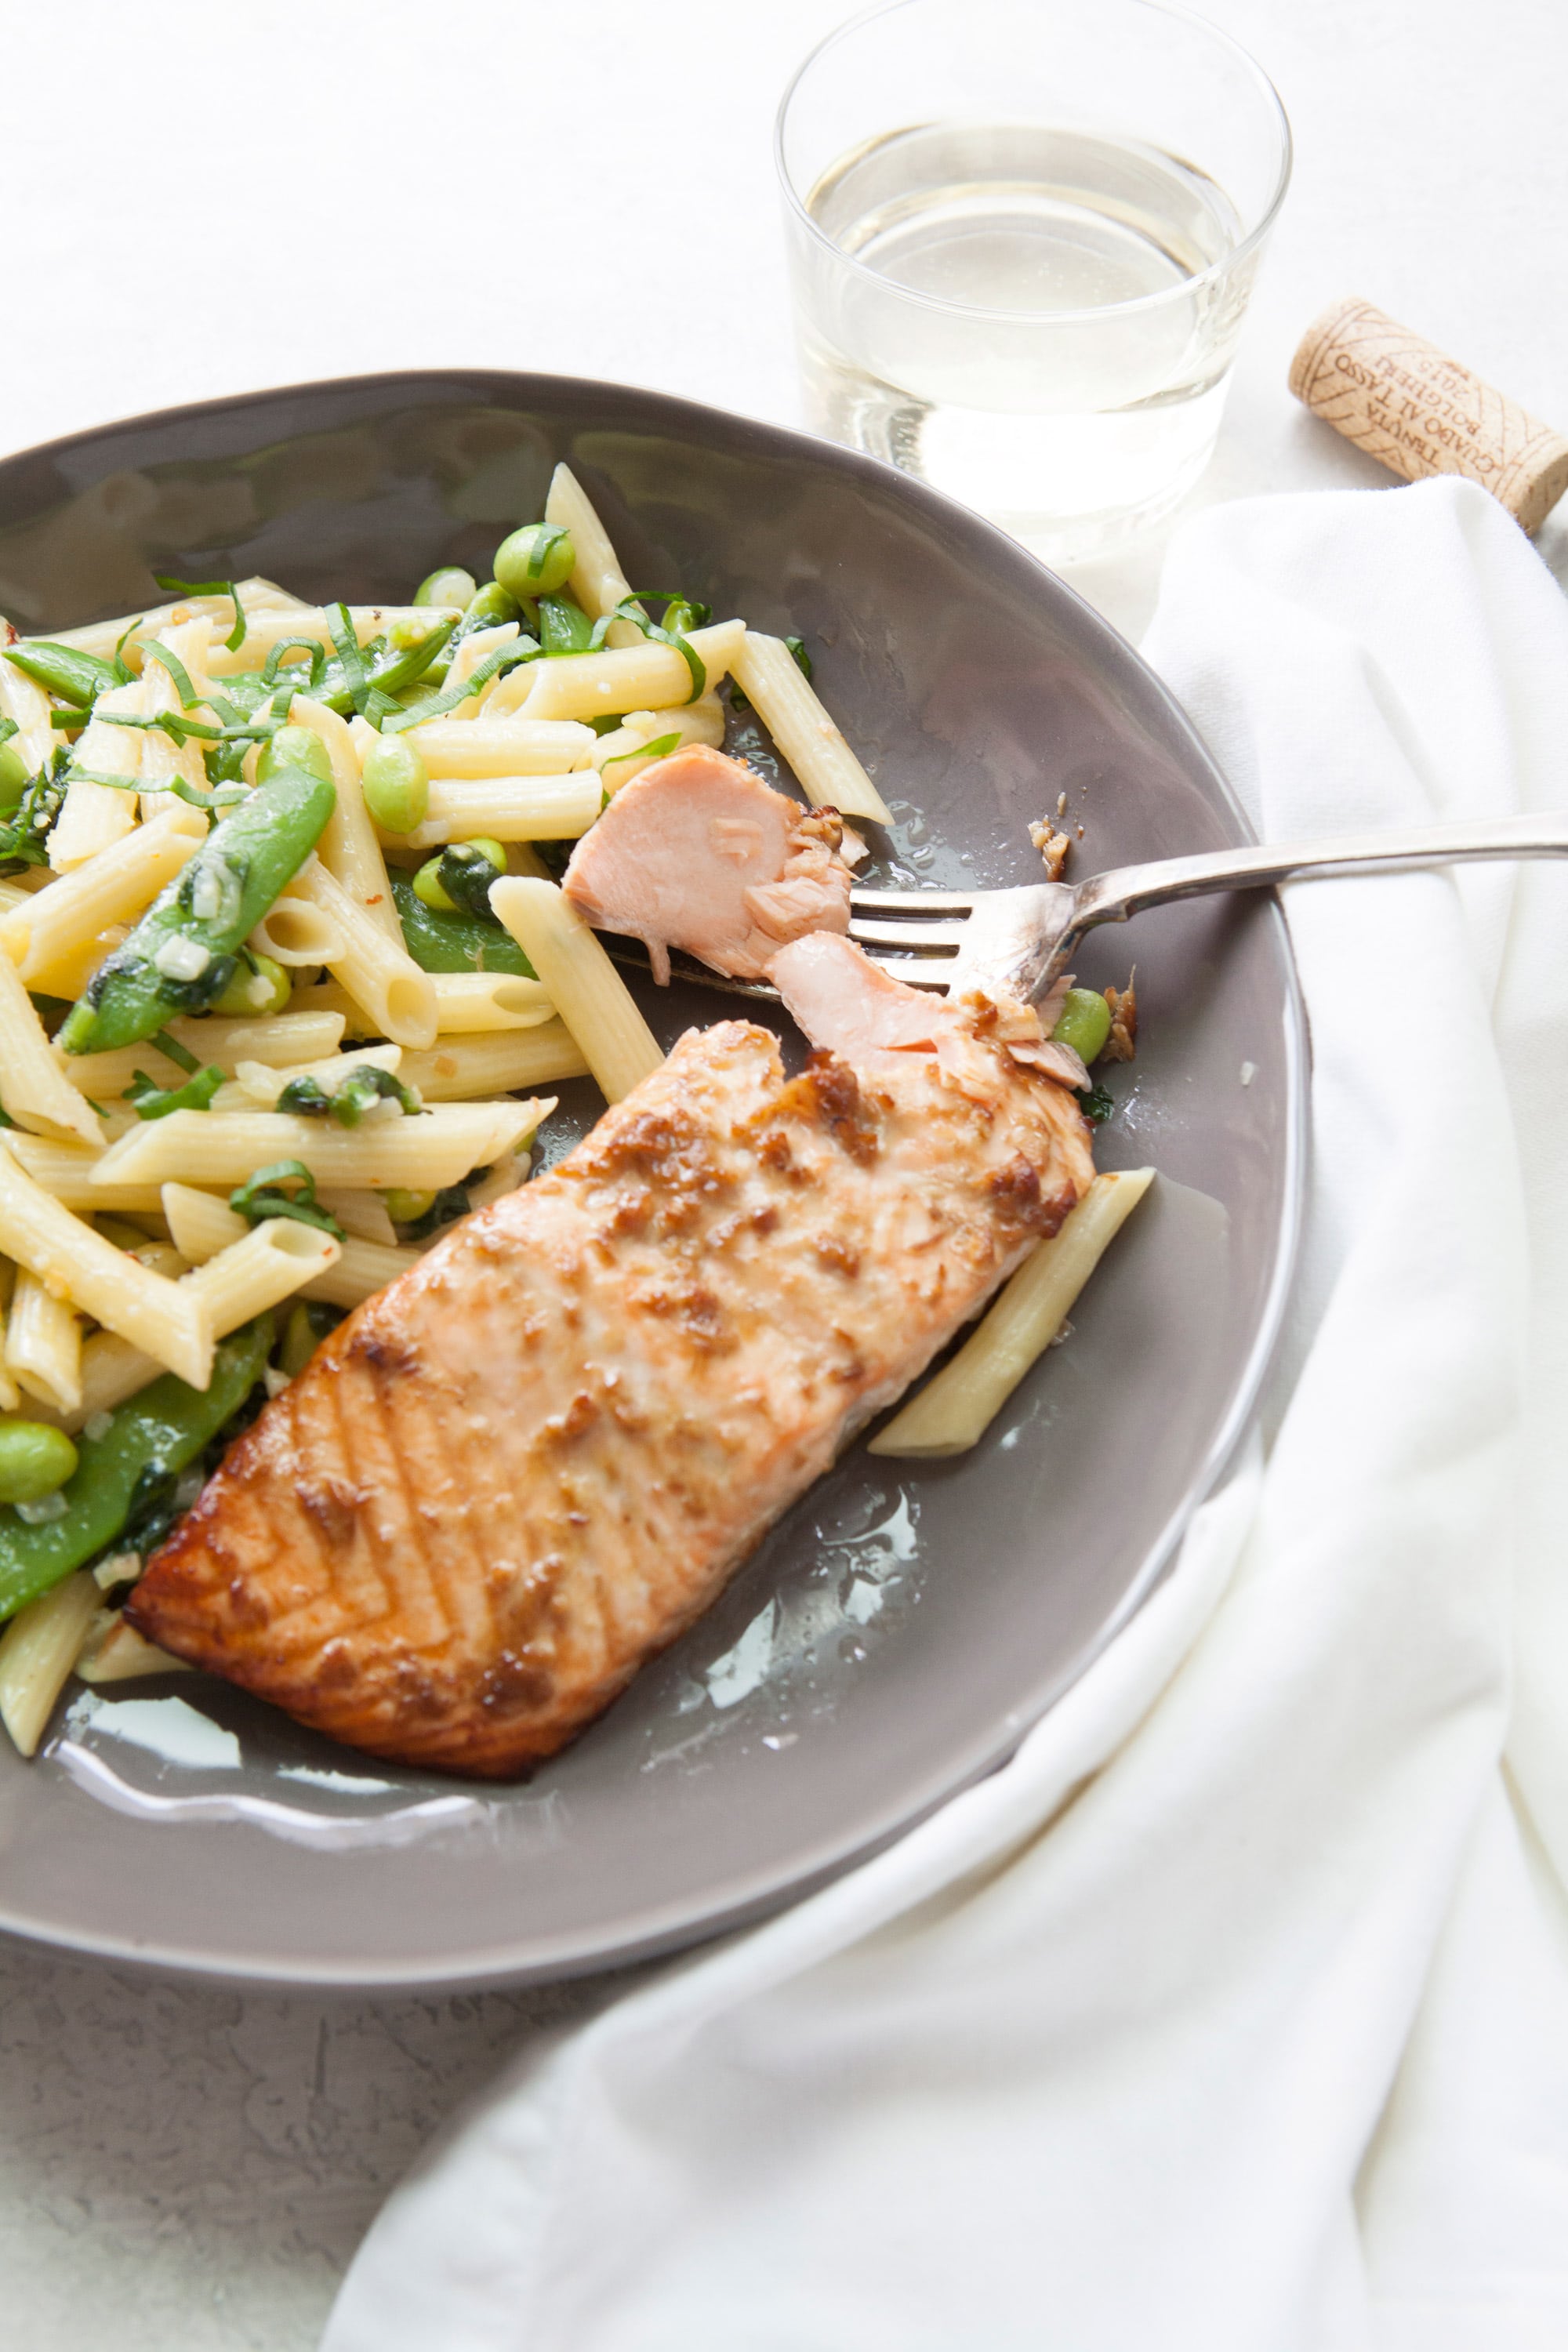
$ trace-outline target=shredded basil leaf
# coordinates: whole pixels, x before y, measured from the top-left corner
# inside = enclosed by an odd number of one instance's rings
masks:
[[[260,673],[261,681],[269,689],[278,683],[283,655],[293,650],[305,650],[310,656],[309,677],[310,688],[313,695],[324,681],[327,664],[325,649],[317,639],[301,636],[290,636],[280,640],[270,649]]]
[[[397,709],[382,719],[380,732],[396,733],[451,711],[505,669],[539,657],[542,649],[532,639],[521,637],[494,649],[464,682],[414,706]]]
[[[802,638],[797,635],[785,636],[783,641],[808,683],[812,680],[814,670],[813,663]]]
[[[1088,1088],[1075,1090],[1075,1097],[1085,1118],[1091,1126],[1099,1126],[1111,1118],[1115,1107],[1113,1099],[1103,1085],[1097,1083]]]
[[[162,1088],[141,1069],[134,1072],[132,1086],[125,1089],[121,1098],[133,1105],[140,1119],[158,1118],[181,1109],[208,1110],[215,1094],[225,1082],[226,1074],[216,1065],[199,1069],[176,1088]]]
[[[229,1194],[229,1207],[253,1225],[276,1216],[284,1216],[329,1233],[340,1240],[345,1238],[340,1223],[316,1202],[315,1181],[306,1166],[296,1159],[272,1163],[259,1170]],[[292,1193],[282,1188],[291,1183],[299,1188]]]
[[[184,709],[188,710],[194,708],[200,699],[185,667],[177,656],[161,643],[154,641],[145,646],[146,658],[157,660],[168,672],[174,681]]]
[[[229,651],[238,651],[245,642],[247,626],[244,609],[235,583],[226,580],[201,582],[186,582],[169,575],[153,574],[155,583],[168,593],[185,597],[226,595],[232,599],[235,614],[235,624],[225,643]]]
[[[371,690],[369,671],[364,653],[359,646],[347,604],[340,601],[327,608],[328,625],[343,670],[344,679],[357,714],[363,715]]]
[[[612,757],[604,762],[605,769],[630,759],[657,758],[661,757],[679,748],[681,739],[679,732],[670,732],[659,736],[646,743]]]

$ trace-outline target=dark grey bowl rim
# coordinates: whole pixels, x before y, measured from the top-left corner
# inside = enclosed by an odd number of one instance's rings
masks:
[[[1289,930],[1276,894],[1269,907],[1283,986],[1289,1086],[1279,1234],[1268,1292],[1226,1413],[1119,1603],[1079,1656],[1039,1685],[1033,1701],[939,1773],[940,1781],[876,1824],[712,1906],[690,1903],[645,1910],[613,1934],[542,1942],[464,1952],[445,1968],[311,1962],[239,1969],[228,1956],[104,1936],[47,1935],[0,1915],[0,1932],[42,1948],[226,1984],[327,1992],[454,1991],[564,1980],[665,1957],[755,1924],[805,1899],[886,1850],[957,1796],[1006,1764],[1030,1731],[1094,1664],[1162,1581],[1195,1512],[1215,1489],[1247,1432],[1279,1339],[1300,1253],[1310,1150],[1310,1034]],[[516,400],[637,400],[655,425],[661,418],[690,434],[742,432],[848,480],[876,482],[1044,585],[1048,597],[1069,602],[1142,673],[1142,685],[1204,766],[1241,843],[1258,839],[1245,811],[1186,711],[1139,652],[1068,583],[1004,531],[918,478],[868,455],[794,429],[632,383],[539,372],[458,367],[384,371],[298,382],[140,413],[0,455],[0,472],[65,451],[79,452],[124,434],[327,394],[504,390]]]

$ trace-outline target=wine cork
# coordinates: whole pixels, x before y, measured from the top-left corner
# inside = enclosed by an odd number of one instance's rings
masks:
[[[1458,473],[1489,490],[1532,534],[1568,486],[1568,441],[1433,345],[1364,300],[1345,299],[1314,321],[1299,345],[1289,371],[1289,388],[1312,412],[1399,477],[1412,480],[1443,473]]]

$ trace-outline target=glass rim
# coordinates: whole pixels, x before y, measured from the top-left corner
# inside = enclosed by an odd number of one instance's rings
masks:
[[[954,319],[1025,325],[1077,325],[1121,318],[1189,299],[1216,282],[1261,247],[1279,211],[1292,176],[1294,144],[1289,116],[1275,84],[1252,54],[1222,26],[1173,0],[1123,0],[1123,5],[1142,8],[1206,34],[1240,61],[1253,80],[1277,129],[1280,152],[1274,185],[1256,224],[1228,254],[1175,287],[1108,304],[1049,311],[1002,310],[958,301],[906,286],[879,273],[837,244],[813,217],[795,187],[784,157],[785,125],[791,105],[805,76],[833,47],[873,22],[929,0],[874,0],[816,43],[791,76],[781,98],[774,120],[773,150],[775,167],[786,205],[817,246],[861,278],[904,301]]]

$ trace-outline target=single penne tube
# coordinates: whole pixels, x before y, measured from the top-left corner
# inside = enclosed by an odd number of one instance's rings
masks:
[[[1147,1191],[1155,1171],[1146,1169],[1098,1175],[1054,1238],[1042,1243],[1011,1278],[973,1333],[957,1353],[868,1444],[870,1454],[936,1459],[967,1451],[975,1444],[1033,1363],[1056,1338],[1071,1307],[1117,1231]]]
[[[354,1236],[389,1247],[397,1246],[397,1234],[382,1196],[363,1188],[328,1185],[318,1187],[317,1199],[320,1206],[332,1215],[343,1228],[345,1236]]]
[[[631,593],[605,528],[582,486],[564,464],[556,467],[547,498],[544,520],[571,532],[574,561],[568,585],[573,597],[593,619],[612,613]],[[611,623],[607,643],[617,648],[636,644],[642,635],[634,621],[623,615]]]
[[[502,842],[576,838],[586,832],[600,814],[604,795],[598,773],[591,767],[581,772],[552,775],[521,775],[431,780],[426,819],[404,836],[386,836],[412,848],[428,849],[451,841],[488,836]]]
[[[49,1408],[47,1417],[73,1435],[99,1413],[110,1412],[162,1375],[164,1369],[155,1359],[113,1332],[100,1329],[85,1341],[80,1354],[80,1399],[71,1410],[60,1412]]]
[[[403,1049],[395,1044],[350,1047],[342,1052],[305,1063],[280,1067],[254,1061],[242,1062],[236,1070],[236,1086],[221,1089],[210,1108],[216,1112],[273,1108],[285,1087],[300,1079],[312,1080],[330,1095],[359,1066],[377,1067],[395,1075],[403,1057]]]
[[[0,718],[10,719],[17,730],[15,746],[29,775],[35,774],[49,761],[58,739],[51,724],[51,703],[35,681],[3,658],[3,648],[10,639],[10,625],[0,617]]]
[[[591,764],[596,741],[592,729],[575,720],[537,721],[521,717],[490,718],[488,714],[471,720],[437,719],[407,730],[402,739],[418,751],[431,779],[554,776]]]
[[[430,1051],[405,1055],[399,1075],[427,1102],[459,1101],[535,1087],[589,1074],[589,1064],[563,1021],[554,1019],[525,1031],[497,1031],[440,1038]]]
[[[5,1330],[5,1364],[11,1380],[27,1393],[65,1413],[81,1402],[82,1330],[79,1318],[67,1301],[57,1296],[24,1266],[18,1271]]]
[[[0,1147],[0,1250],[87,1314],[148,1353],[194,1388],[205,1390],[209,1381],[215,1337],[206,1306],[181,1283],[156,1274],[117,1247],[42,1188],[10,1150],[8,1139]],[[218,1128],[231,1123],[207,1119],[204,1114],[174,1114]]]
[[[234,616],[233,601],[225,594],[176,599],[148,609],[141,614],[130,614],[53,633],[51,641],[77,647],[109,659],[122,637],[128,657],[168,626],[203,614],[222,625],[215,633],[219,638],[231,632]],[[235,583],[248,625],[262,613],[299,612],[309,608],[276,584],[258,576]]]
[[[16,908],[26,906],[33,894],[13,880],[0,881],[0,916],[9,912]]]
[[[324,1013],[332,1013],[343,1022],[343,1035],[348,1038],[373,1037],[375,1034],[374,1026],[363,1009],[336,980],[328,979],[296,987],[290,1001],[290,1017],[303,1017]]]
[[[289,638],[307,639],[332,650],[331,622],[323,607],[293,605],[266,609],[248,618],[246,642],[231,654],[220,641],[213,646],[208,666],[215,679],[241,671],[260,670],[273,648]],[[430,628],[447,617],[460,617],[459,608],[386,605],[354,605],[348,608],[357,644],[363,647],[375,636],[386,634],[401,621],[410,621]],[[284,656],[284,672],[308,656]],[[216,615],[221,620],[225,605],[220,601]]]
[[[215,1016],[176,1019],[168,1024],[168,1033],[204,1066],[216,1066],[231,1077],[242,1060],[289,1067],[325,1058],[336,1051],[346,1027],[341,1011],[324,1009],[285,1013],[252,1021]],[[153,1039],[142,1044],[94,1055],[62,1057],[66,1076],[82,1093],[99,1102],[118,1100],[141,1068],[172,1086],[177,1083],[176,1065],[164,1059]],[[5,992],[5,972],[0,970],[0,1000]]]
[[[306,727],[323,742],[331,764],[335,793],[334,810],[317,845],[317,856],[345,890],[401,950],[403,938],[376,831],[363,802],[360,757],[347,723],[336,713],[304,695],[295,694],[290,708],[290,722]]]
[[[183,1181],[199,1186],[235,1186],[245,1181],[258,1169],[289,1160],[299,1160],[321,1182],[385,1188],[440,1190],[456,1183],[474,1167],[489,1164],[525,1139],[554,1104],[539,1100],[445,1105],[414,1117],[397,1114],[344,1129],[330,1120],[277,1112],[235,1112],[226,1116],[183,1110],[140,1125],[109,1148],[97,1163],[94,1190]],[[0,1250],[5,1247],[4,1221],[0,1218]]]
[[[71,777],[59,814],[48,836],[48,864],[55,873],[66,873],[131,832],[137,821],[137,792],[100,783],[84,774]],[[140,773],[143,736],[139,730],[110,724],[110,713],[137,717],[149,711],[149,684],[139,680],[100,696],[88,726],[75,742],[72,767],[126,778],[129,788]]]
[[[554,1010],[541,982],[520,976],[496,972],[455,972],[430,975],[437,1000],[438,1032],[441,1035],[534,1027],[551,1019]]]
[[[176,1657],[148,1642],[125,1621],[121,1611],[104,1612],[91,1622],[72,1669],[79,1679],[92,1686],[167,1674],[195,1672],[189,1662]]]
[[[505,877],[490,887],[490,908],[525,952],[608,1101],[618,1101],[662,1063],[664,1056],[617,971],[586,922],[553,883],[521,877]]]
[[[518,637],[520,625],[514,621],[477,631],[462,639],[451,659],[442,690],[447,694],[468,679],[489,655]],[[459,722],[472,719],[493,691],[496,681],[490,679],[476,696],[468,697],[454,707],[450,718]]]
[[[308,1280],[324,1274],[341,1256],[343,1244],[326,1231],[289,1219],[273,1218],[265,1220],[219,1249],[183,1279],[181,1286],[199,1295],[210,1314],[216,1337],[223,1337],[297,1292]]]
[[[161,814],[154,823],[141,825],[45,888],[33,893],[26,903],[0,917],[0,940],[27,986],[47,993],[64,992],[49,987],[50,975],[109,927],[138,916],[188,861],[206,832],[203,819],[200,835],[187,830],[181,820]]]
[[[645,639],[633,646],[542,659],[528,667],[531,682],[523,709],[530,721],[567,719],[590,719],[636,709],[674,707],[697,698],[692,673],[682,655],[673,646]],[[705,671],[702,694],[714,688],[733,667],[747,637],[745,624],[738,618],[690,632],[687,640]]]
[[[621,726],[596,740],[592,764],[598,771],[604,789],[613,795],[655,759],[693,743],[721,749],[725,731],[724,709],[715,694],[708,694],[684,708],[627,714]],[[649,755],[646,746],[658,744],[659,751]]]
[[[315,968],[342,957],[347,950],[344,931],[324,908],[305,898],[287,894],[281,896],[252,931],[247,943],[255,951],[267,954],[287,968]]]
[[[162,1186],[163,1211],[176,1246],[192,1265],[199,1268],[222,1252],[240,1243],[255,1229],[219,1195],[172,1180]]]
[[[14,1412],[20,1406],[21,1397],[16,1381],[5,1369],[4,1360],[6,1317],[4,1306],[0,1307],[0,1411]],[[0,1261],[0,1297],[8,1305],[17,1270],[7,1261]]]
[[[756,709],[813,806],[832,806],[845,816],[889,825],[892,814],[783,640],[749,630],[732,659],[732,675]]]
[[[301,1296],[353,1308],[419,1262],[420,1253],[411,1248],[390,1248],[352,1235],[342,1244],[342,1254],[332,1265],[310,1279],[302,1287]]]
[[[37,1185],[66,1208],[80,1212],[157,1213],[161,1205],[155,1183],[105,1187],[91,1181],[101,1153],[16,1130],[6,1133],[0,1144]]]
[[[394,941],[313,855],[290,882],[293,898],[312,904],[338,931],[342,942],[336,953],[324,959],[332,973],[366,1013],[380,1034],[405,1047],[423,1048],[432,1045],[437,1033],[435,994],[426,975],[399,940]]]
[[[131,925],[122,923],[110,925],[93,938],[81,940],[71,952],[36,974],[28,984],[40,993],[72,1002],[82,993],[104,960],[130,936]]]
[[[0,1718],[20,1754],[29,1758],[35,1753],[102,1598],[90,1573],[81,1570],[17,1612],[0,1637]]]
[[[100,1121],[83,1096],[70,1081],[44,1030],[36,1007],[8,955],[0,955],[0,1103],[11,1120],[29,1129],[71,1136],[96,1150],[103,1139]]]

